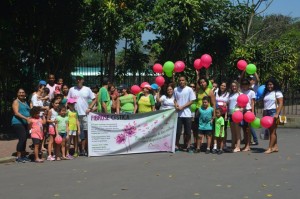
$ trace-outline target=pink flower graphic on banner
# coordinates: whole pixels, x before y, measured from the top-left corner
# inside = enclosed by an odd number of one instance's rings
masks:
[[[118,134],[116,138],[116,143],[119,144],[125,144],[126,140],[126,138],[125,134],[121,133],[123,134]]]
[[[129,137],[132,137],[135,133],[136,135],[137,130],[135,126],[130,124],[129,122],[128,126],[127,124],[123,130],[124,134]]]

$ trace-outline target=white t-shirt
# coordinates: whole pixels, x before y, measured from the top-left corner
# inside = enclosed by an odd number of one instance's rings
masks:
[[[245,93],[247,95],[249,100],[248,101],[248,102],[245,108],[248,110],[251,110],[252,109],[251,104],[252,99],[256,99],[256,95],[254,91],[252,90],[248,90],[246,91],[242,91],[244,95]]]
[[[227,102],[228,104],[229,98],[229,92],[227,92],[223,94],[220,96],[219,97],[218,92],[215,92],[216,99],[216,103],[220,106],[226,106]]]
[[[168,98],[164,95],[163,94],[160,98],[161,106],[160,105],[160,110],[171,109],[171,108],[175,108],[174,100],[174,96],[173,96],[170,98]]]
[[[276,109],[276,99],[283,98],[283,95],[281,91],[274,91],[270,92],[266,93],[266,94],[263,101],[264,101],[264,110]]]
[[[229,114],[232,114],[235,108],[236,108],[237,102],[237,100],[238,96],[242,93],[236,92],[238,93],[233,93],[229,95],[228,102],[229,110]]]
[[[252,85],[251,86],[251,87],[255,93],[256,94],[259,87],[259,84],[254,84]]]
[[[184,88],[178,87],[177,86],[174,90],[174,95],[173,93],[174,98],[179,106],[182,106],[191,101],[194,101],[196,98],[195,94],[192,89],[191,87],[185,86]],[[178,112],[178,117],[192,117],[191,111],[189,107],[186,107],[186,108]]]
[[[54,98],[54,95],[55,87],[59,85],[55,84],[52,86],[51,87],[48,83],[46,86],[48,89],[49,87],[50,93],[49,91],[49,96],[50,100]]]
[[[35,93],[34,93],[31,98],[32,106],[41,107],[43,107],[43,103],[44,104],[42,100],[37,97],[39,96]],[[44,111],[41,111],[39,115],[42,117],[44,113]]]
[[[84,86],[81,88],[79,88],[76,86],[69,89],[68,96],[67,99],[72,98],[76,99],[75,108],[75,109],[78,113],[78,115],[83,116],[81,115],[86,115],[86,110],[88,109],[89,105],[89,100],[93,100],[95,97],[94,93],[93,93],[89,87]]]

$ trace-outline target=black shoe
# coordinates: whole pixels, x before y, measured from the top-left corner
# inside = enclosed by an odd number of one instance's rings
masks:
[[[220,155],[223,153],[222,149],[221,151],[220,149],[217,154]]]
[[[197,149],[193,152],[196,153],[200,153],[202,151],[199,149]]]
[[[218,150],[217,149],[213,149],[212,152],[214,154],[218,153]]]
[[[258,142],[251,142],[251,145],[258,145]]]
[[[210,154],[210,150],[208,148],[205,153],[206,154]]]
[[[26,161],[22,158],[17,158],[15,162],[18,163],[26,163]]]
[[[26,157],[21,158],[26,162],[31,162],[31,158],[30,160],[29,158],[25,156]]]

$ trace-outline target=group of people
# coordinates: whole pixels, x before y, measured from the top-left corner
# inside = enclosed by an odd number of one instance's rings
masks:
[[[231,117],[234,111],[238,109],[244,113],[248,111],[255,112],[254,108],[259,78],[256,73],[246,78],[243,72],[239,80],[232,81],[229,86],[227,82],[222,81],[219,85],[205,77],[200,77],[197,71],[197,80],[188,82],[185,76],[178,77],[178,86],[174,81],[160,87],[156,84],[143,83],[141,87],[142,91],[137,94],[132,94],[129,87],[124,84],[117,87],[105,77],[102,82],[101,89],[97,86],[89,87],[84,86],[84,75],[76,75],[76,86],[70,88],[64,84],[61,77],[56,83],[54,74],[49,75],[48,82],[41,80],[38,85],[37,89],[31,96],[29,101],[27,101],[25,90],[21,88],[17,91],[17,97],[14,101],[12,106],[14,114],[12,120],[12,126],[19,139],[17,146],[17,162],[25,162],[30,161],[25,152],[27,138],[30,133],[34,150],[34,161],[40,163],[44,161],[41,155],[43,151],[47,151],[47,160],[51,161],[58,160],[70,160],[79,155],[88,155],[87,141],[88,127],[87,115],[91,112],[97,112],[113,114],[134,114],[166,109],[176,109],[178,116],[176,139],[176,150],[198,153],[204,150],[206,154],[213,153],[221,154],[225,151],[237,152],[244,151],[250,151],[250,144],[258,145],[258,140],[255,131],[245,120],[238,124],[232,121]],[[278,83],[275,79],[271,78],[265,82],[266,87],[263,97],[264,110],[263,114],[277,118],[283,106],[283,96]],[[276,128],[276,120],[270,128],[270,139],[269,146],[265,153],[269,154],[278,151]],[[246,107],[238,107],[237,99],[240,94],[245,94],[250,98]],[[228,120],[230,124],[232,141],[231,147],[226,146]],[[245,145],[242,149],[241,128],[244,132],[243,141]],[[184,144],[179,143],[182,133]],[[69,150],[73,144],[73,152]],[[251,133],[253,137],[253,142],[251,142]],[[193,111],[192,106],[197,108]]]

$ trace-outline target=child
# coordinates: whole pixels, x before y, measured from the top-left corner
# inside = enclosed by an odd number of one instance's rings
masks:
[[[48,106],[49,107],[51,103],[50,100],[49,96],[50,90],[49,88],[45,87],[43,90],[43,95],[39,97],[43,102],[43,106]]]
[[[57,122],[56,119],[56,118],[58,115],[58,109],[60,101],[59,100],[54,98],[54,99],[51,100],[51,104],[50,108],[51,108],[48,113],[47,117],[47,121],[49,125],[48,132],[49,130],[49,134],[48,151],[48,155],[47,160],[52,161],[56,160],[55,159],[52,155],[52,151],[54,142],[54,138],[56,134],[55,126]]]
[[[69,139],[67,147],[67,158],[69,158],[71,159],[78,156],[78,136],[80,133],[80,124],[78,118],[78,114],[75,110],[75,106],[76,100],[72,98],[70,98],[67,100],[67,104],[69,108],[68,114],[68,118],[69,132],[68,130],[69,135]],[[74,145],[74,149],[75,151],[73,157],[69,154],[69,151],[70,145],[73,140]]]
[[[207,145],[206,154],[209,154],[210,152],[210,148],[212,136],[212,132],[213,114],[214,111],[212,107],[209,107],[210,102],[210,98],[208,96],[204,96],[202,100],[202,106],[198,109],[199,119],[199,130],[197,140],[197,147],[195,152],[198,153],[200,152],[200,148],[203,142],[204,137],[206,137],[207,141]]]
[[[41,119],[40,116],[41,109],[38,107],[34,106],[30,111],[31,118],[30,119],[30,124],[31,136],[34,146],[34,158],[36,163],[42,163],[43,161],[43,159],[39,158],[39,152],[41,148],[42,141],[44,137],[43,129],[43,125],[46,124],[46,120],[44,114]]]
[[[216,116],[215,123],[215,129],[214,144],[213,151],[211,152],[215,153],[213,154],[218,153],[218,155],[219,155],[223,153],[224,138],[225,135],[224,130],[224,126],[225,122],[223,117],[222,116],[222,110],[221,108],[217,108],[215,112]],[[220,146],[219,151],[217,148],[218,144]]]
[[[62,138],[62,143],[56,145],[56,160],[62,160],[60,159],[66,160],[71,159],[66,157],[66,143],[69,137],[68,133],[66,132],[70,131],[68,129],[68,125],[67,108],[64,106],[60,105],[59,107],[58,114],[59,114],[56,118],[57,121],[56,126],[56,136],[61,136]],[[57,156],[60,149],[61,147],[62,156],[61,158]]]

